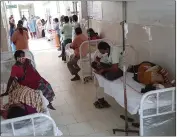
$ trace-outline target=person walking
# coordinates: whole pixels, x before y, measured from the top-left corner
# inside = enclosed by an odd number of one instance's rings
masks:
[[[30,20],[29,23],[29,27],[31,38],[35,38],[36,36],[36,20],[35,20],[33,15],[32,15]]]
[[[10,23],[10,33],[9,31],[10,39],[10,43],[12,50],[12,52],[15,52],[16,50],[16,48],[14,44],[11,39],[13,34],[15,31],[15,25],[12,23]]]
[[[59,22],[58,18],[55,18],[54,21],[55,25],[54,23],[55,37],[55,39],[56,47],[60,48],[60,44],[61,46],[60,41],[60,33]]]
[[[21,24],[17,24],[17,28],[15,32],[14,32],[12,36],[11,41],[15,44],[16,50],[23,50],[27,49],[28,50],[29,49],[28,44],[28,38],[29,40],[28,32],[24,30],[23,29],[22,25]]]

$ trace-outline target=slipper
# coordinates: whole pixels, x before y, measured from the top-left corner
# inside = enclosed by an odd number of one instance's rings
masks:
[[[47,107],[52,110],[57,110],[51,105],[53,104],[49,104]]]
[[[94,103],[94,106],[99,109],[104,108],[104,106],[97,101]]]
[[[108,108],[112,106],[108,103],[108,102],[103,99],[105,98],[101,98],[97,100],[105,107],[103,108]]]
[[[139,128],[140,126],[140,124],[138,123],[132,123],[132,126],[136,128]]]

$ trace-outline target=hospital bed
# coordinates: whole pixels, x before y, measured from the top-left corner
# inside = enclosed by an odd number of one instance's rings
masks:
[[[126,72],[126,81],[127,103],[127,111],[131,114],[133,115],[138,113],[139,111],[140,125],[140,136],[163,135],[175,135],[175,123],[176,119],[175,115],[176,111],[175,105],[176,106],[175,99],[176,101],[175,94],[176,88],[174,87],[156,90],[154,91],[150,91],[144,94],[141,93],[141,89],[145,87],[143,84],[137,83],[137,82],[133,80],[133,73]],[[97,74],[94,74],[94,82],[96,86],[96,87],[98,91],[98,87],[102,87],[104,89],[104,93],[105,93],[114,98],[118,104],[119,104],[124,108],[125,108],[124,103],[124,94],[123,77],[120,78],[114,81],[109,81],[107,80],[103,77]],[[127,44],[126,49],[127,52],[124,58],[126,63],[126,65],[125,63],[126,69],[130,64],[133,65],[137,64],[136,61],[136,57],[134,57],[135,61],[133,63],[133,57],[132,53],[134,52],[137,57],[137,55],[136,51],[132,46],[128,45]]]
[[[10,119],[4,120],[1,116],[1,136],[61,136],[62,134],[63,133],[59,130],[54,121],[50,116],[49,110],[48,110],[47,106],[49,102],[48,102],[44,96],[43,96],[41,91],[37,91],[35,92],[39,92],[41,96],[43,101],[43,105],[44,111],[43,113],[38,113],[21,117]],[[16,60],[7,58],[7,60],[6,61],[4,56],[3,60],[4,59],[2,62],[1,60],[1,93],[5,93],[8,80],[8,79],[10,75],[12,65],[16,62],[14,61]],[[1,104],[2,105],[8,103],[8,96],[6,97],[0,98]],[[33,60],[32,61],[33,66],[35,64]]]
[[[98,43],[102,41],[106,42],[110,45],[113,45],[113,43],[109,40],[105,38],[104,39],[100,39],[94,40],[86,41],[82,43],[79,49],[80,53],[80,58],[78,62],[78,64],[81,69],[81,72],[80,70],[79,74],[83,83],[85,83],[89,81],[89,80],[93,78],[91,64],[92,60],[93,62],[96,56],[95,53],[97,51],[97,47]],[[74,54],[74,50],[70,48],[70,44],[67,44],[65,49],[66,53],[66,61],[68,62],[70,58],[71,55]],[[87,49],[87,56],[84,57],[81,55],[83,50]]]

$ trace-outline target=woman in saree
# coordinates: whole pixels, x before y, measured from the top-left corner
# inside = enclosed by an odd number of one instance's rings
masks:
[[[37,38],[42,38],[42,33],[43,27],[40,17],[39,20],[38,18],[36,22],[37,30]]]
[[[44,96],[49,102],[48,108],[55,110],[54,106],[53,108],[51,101],[52,102],[55,95],[53,90],[50,84],[42,77],[40,75],[37,71],[32,65],[30,60],[26,58],[24,58],[25,56],[25,52],[21,50],[17,50],[14,55],[16,62],[12,67],[11,74],[11,75],[8,82],[6,92],[4,93],[5,95],[8,94],[10,88],[12,83],[16,78],[18,82],[21,85],[26,86],[32,89],[37,90],[41,90]]]

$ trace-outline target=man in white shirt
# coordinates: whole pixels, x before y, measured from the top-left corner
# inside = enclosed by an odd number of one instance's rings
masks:
[[[113,80],[117,79],[122,76],[123,76],[123,73],[121,63],[121,51],[119,51],[119,48],[115,46],[113,47],[111,47],[108,43],[104,42],[100,42],[98,45],[98,49],[99,51],[102,55],[102,57],[100,58],[97,57],[97,60],[93,62],[92,61],[92,66],[95,70],[95,72],[99,74],[104,76],[107,79],[112,81]]]
[[[62,49],[62,60],[65,61],[66,61],[65,48],[65,47],[68,43],[72,43],[72,26],[69,22],[69,18],[70,17],[66,16],[64,18],[64,24],[62,28],[61,29],[61,33],[63,38]]]
[[[118,47],[114,46],[115,47],[111,47],[108,43],[104,42],[100,42],[98,45],[98,49],[101,54],[102,54],[101,56],[97,56],[96,60],[93,62],[92,63],[92,68],[94,68],[96,73],[101,75],[105,77],[108,80],[112,81],[117,79],[123,76],[123,73],[121,63],[121,52]],[[94,103],[95,107],[99,109],[103,108],[107,108],[111,106],[110,105],[104,98],[104,92],[100,90],[101,91],[97,93],[98,100],[95,102]],[[96,86],[98,83],[98,81],[96,81]]]

